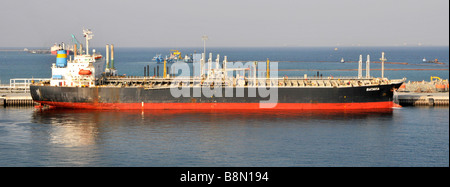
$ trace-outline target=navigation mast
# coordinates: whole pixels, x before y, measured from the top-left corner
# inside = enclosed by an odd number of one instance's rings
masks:
[[[85,38],[86,38],[86,55],[89,55],[89,40],[91,40],[94,35],[93,35],[91,30],[89,29],[83,29],[83,33]]]

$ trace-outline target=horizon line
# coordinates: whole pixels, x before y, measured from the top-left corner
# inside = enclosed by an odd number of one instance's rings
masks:
[[[425,47],[423,48],[430,47],[450,47],[450,45],[420,45],[422,46],[414,45],[370,45],[352,46],[354,45],[346,46],[331,46],[333,45],[327,46],[328,45],[320,46],[291,46],[287,45],[289,46],[207,46],[207,48],[306,48],[327,48],[325,47],[334,48],[343,48],[352,47],[356,48],[361,47]],[[124,48],[203,48],[203,46],[149,46],[120,46],[113,43],[110,43],[115,45],[115,47]],[[38,48],[42,49],[42,47],[40,46],[22,46],[12,47],[4,46],[0,46],[0,48],[5,49],[11,49],[32,48]],[[103,48],[106,46],[91,46],[91,48]],[[46,48],[50,48],[52,46],[50,46]]]

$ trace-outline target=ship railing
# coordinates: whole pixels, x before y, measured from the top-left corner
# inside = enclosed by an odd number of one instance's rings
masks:
[[[395,79],[389,80],[394,83],[399,83],[404,82],[408,79],[404,78],[402,79]]]
[[[306,77],[300,76],[290,77],[292,76],[282,76],[284,77],[280,77],[274,78],[272,77],[268,79],[276,79],[280,80],[287,79],[297,79],[318,80],[327,80],[331,79],[352,80],[371,80],[375,79],[374,77],[366,78],[367,77],[360,78],[353,76],[322,76],[324,77],[310,76]],[[130,76],[120,77],[118,76],[116,77],[111,76],[106,78],[109,80],[170,80],[168,81],[175,79],[187,79],[191,80],[204,79],[198,76],[192,77],[179,77],[181,76],[164,78],[163,77],[143,76]],[[244,78],[249,79],[254,79],[253,77],[249,77],[247,76]],[[259,77],[255,78],[261,80],[268,78],[264,78]],[[213,79],[215,78],[211,78],[209,79]]]
[[[15,92],[19,92],[28,93],[30,89],[30,85],[36,82],[47,81],[51,79],[41,78],[16,78],[14,79],[10,79],[10,83],[9,86],[1,86],[0,88],[6,90],[7,90],[11,93]]]
[[[196,86],[203,85],[212,85],[235,86],[268,86],[295,87],[348,87],[387,84],[397,82],[386,79],[370,77],[369,78],[347,77],[342,76],[336,77],[297,77],[286,77],[288,76],[272,78],[248,77],[226,77],[228,78],[220,77],[204,78],[197,76],[192,77],[188,76],[184,77],[169,77],[171,78],[155,77],[132,76],[128,77],[109,77],[106,82],[115,84],[142,85],[148,84],[151,85],[155,84],[161,86],[180,85],[185,84],[183,82],[188,81],[192,85]]]

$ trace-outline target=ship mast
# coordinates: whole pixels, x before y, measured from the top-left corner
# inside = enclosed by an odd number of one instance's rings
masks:
[[[83,29],[83,33],[85,38],[86,38],[86,55],[89,55],[89,40],[91,40],[94,35],[93,35],[91,30],[89,29]]]

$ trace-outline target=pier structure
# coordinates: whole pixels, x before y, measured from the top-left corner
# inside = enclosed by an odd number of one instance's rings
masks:
[[[394,101],[402,106],[449,106],[449,84],[448,80],[443,80],[438,77],[431,76],[430,81],[409,81],[403,84],[398,90],[394,96]]]
[[[34,83],[37,82],[47,81],[50,79],[38,78],[18,78],[14,79],[10,79],[10,84],[8,85],[0,85],[0,106],[34,106],[36,103],[33,101],[31,96],[29,92],[30,92],[29,86]]]
[[[449,94],[448,92],[444,93],[413,93],[397,92],[394,96],[394,101],[402,106],[449,106]]]
[[[0,95],[0,106],[8,107],[13,106],[34,106],[39,103],[37,103],[33,101],[31,96],[30,93],[11,93],[7,94],[4,94]]]
[[[14,79],[10,79],[10,83],[9,85],[5,84],[0,84],[0,93],[29,93],[29,86],[34,83],[36,82],[47,81],[51,79],[41,78],[16,78]]]
[[[400,87],[398,91],[401,92],[406,92],[425,93],[445,92],[449,92],[449,84],[448,80],[443,80],[439,79],[437,80],[430,80],[429,82],[424,80],[422,81],[409,81],[405,83]]]

